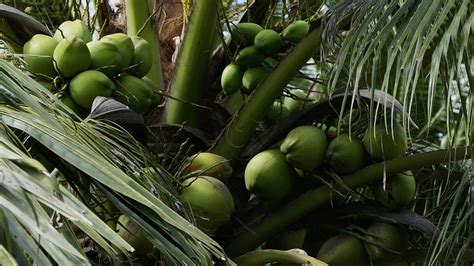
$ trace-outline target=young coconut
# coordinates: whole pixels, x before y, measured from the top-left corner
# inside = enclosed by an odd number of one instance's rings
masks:
[[[65,95],[67,96],[64,96],[60,99],[64,105],[65,105],[78,116],[82,118],[83,117],[85,117],[85,115],[87,112],[86,110],[77,105],[70,95]]]
[[[309,25],[306,21],[298,20],[299,21],[295,21],[287,26],[283,31],[282,34],[283,38],[289,41],[294,43],[298,43],[300,41],[308,34],[310,26]]]
[[[69,36],[59,42],[54,51],[53,56],[57,69],[62,76],[68,78],[72,77],[79,73],[88,69],[90,65],[91,59],[91,55],[87,46],[85,42],[81,39],[73,36]]]
[[[244,46],[248,46],[253,45],[254,39],[257,34],[264,29],[260,25],[253,23],[238,23],[237,26],[233,28],[231,32],[232,40],[233,42],[238,44],[242,43]]]
[[[207,176],[201,176],[185,179],[182,184],[183,188],[181,192],[181,198],[190,205],[196,219],[196,222],[199,228],[204,231],[211,234],[222,225],[230,221],[234,208],[233,198],[231,193],[223,182],[215,178]]]
[[[406,172],[387,177],[386,187],[384,191],[382,183],[378,184],[374,190],[374,194],[377,200],[382,203],[386,207],[392,209],[397,209],[408,205],[414,198],[416,190],[416,182],[414,177],[411,171]]]
[[[246,69],[250,67],[255,66],[259,64],[264,60],[264,56],[262,52],[259,51],[256,47],[252,45],[241,50],[239,52],[235,60],[235,63],[243,69]]]
[[[69,84],[70,94],[75,103],[84,108],[88,109],[89,111],[95,98],[98,96],[110,97],[115,89],[115,85],[113,83],[106,75],[101,72],[94,70],[89,70],[80,73],[73,78]]]
[[[131,38],[125,34],[123,33],[116,33],[114,34],[107,35],[103,37],[102,37],[101,41],[106,42],[112,43],[112,44],[116,45],[117,48],[121,56],[121,62],[119,66],[119,70],[121,70],[128,67],[132,61],[132,60],[134,53],[134,44]]]
[[[242,71],[239,66],[233,63],[232,63],[228,65],[227,65],[224,69],[221,76],[221,86],[223,90],[223,92],[227,95],[229,95],[237,91],[241,88],[242,84],[242,79],[243,75]]]
[[[41,34],[35,34],[29,41],[24,44],[23,49],[24,58],[26,65],[25,65],[27,70],[35,74],[39,74],[44,75],[50,77],[56,77],[56,72],[53,63],[53,57],[54,51],[58,43],[56,40],[49,36]]]
[[[60,42],[63,39],[71,36],[74,37],[80,38],[83,42],[87,43],[91,41],[92,41],[92,33],[88,28],[85,23],[81,20],[77,19],[78,20],[70,21],[66,21],[61,24],[55,32],[54,37],[53,37],[56,41]]]
[[[139,78],[131,75],[121,75],[115,79],[116,91],[114,98],[120,102],[130,107],[131,109],[140,114],[147,110],[151,105],[151,99],[153,91],[153,88],[149,86],[146,82]]]
[[[197,175],[201,175],[213,177],[220,179],[231,177],[233,170],[230,165],[229,160],[219,155],[207,152],[201,152],[196,154],[189,157],[187,167],[183,171],[183,175],[194,173]]]
[[[235,91],[230,97],[225,104],[225,109],[231,114],[232,114],[236,113],[245,102],[246,97],[245,96],[244,94],[239,91]]]
[[[363,145],[355,136],[351,136],[348,134],[341,134],[332,140],[329,144],[326,154],[326,159],[329,165],[333,168],[336,173],[341,174],[347,174],[352,173],[359,169],[364,165],[365,157],[365,150]]]
[[[252,192],[264,200],[276,202],[289,195],[293,188],[294,182],[298,175],[292,167],[285,161],[285,155],[278,150],[266,150],[254,156],[247,164],[244,175],[245,181],[245,185],[248,191]]]
[[[270,249],[289,250],[299,248],[297,249],[302,249],[305,239],[306,233],[306,229],[302,228],[304,229],[300,229],[293,231],[289,231],[281,233],[267,241],[265,248]]]
[[[138,225],[131,220],[125,215],[122,215],[118,218],[118,222],[116,227],[117,233],[120,236],[126,241],[135,249],[135,253],[139,255],[145,255],[153,250],[153,244],[148,241]]]
[[[375,261],[389,261],[401,256],[406,250],[408,243],[408,237],[407,233],[403,228],[399,226],[394,224],[384,223],[375,223],[367,229],[368,238],[372,241],[378,245],[367,243],[367,249],[371,259]]]
[[[281,38],[279,34],[275,31],[270,29],[266,29],[261,31],[255,36],[254,43],[255,46],[266,55],[273,55],[277,53],[280,49],[283,43]]]
[[[325,133],[319,128],[312,126],[300,126],[290,131],[280,146],[281,152],[286,155],[286,161],[292,166],[301,170],[309,171],[313,170],[322,164],[328,145]]]
[[[130,70],[130,74],[140,78],[145,76],[150,70],[152,66],[153,61],[153,57],[151,52],[151,48],[149,44],[146,40],[142,38],[134,35],[131,39],[134,45],[134,51],[131,63],[134,67]]]
[[[308,98],[307,92],[297,89],[293,90],[291,90],[291,97],[285,97],[283,101],[283,103],[291,113],[297,112],[298,111],[304,108],[305,106],[309,101],[307,100]]]
[[[354,266],[365,266],[370,265],[368,256],[365,250],[364,243],[360,240],[352,236],[346,235],[338,235],[331,238],[324,243],[318,253],[317,258],[327,263],[332,266],[345,266],[349,265]]]
[[[242,80],[242,84],[244,88],[245,88],[247,92],[250,92],[255,89],[258,85],[265,77],[266,72],[263,68],[259,67],[254,67],[246,70],[243,76]]]
[[[270,109],[267,114],[267,117],[272,120],[275,121],[284,118],[288,117],[291,113],[289,109],[283,104],[282,105],[281,101],[277,100],[278,101],[275,101]]]
[[[119,71],[119,65],[121,62],[121,56],[116,46],[110,43],[106,42],[98,41],[93,42],[86,43],[91,55],[91,60],[90,69],[99,71],[105,74],[109,77],[116,75]]]
[[[388,128],[385,127],[384,123],[379,123],[374,126],[369,126],[366,131],[364,136],[363,141],[364,146],[372,158],[376,160],[390,160],[399,157],[403,156],[406,152],[408,148],[407,140],[407,136],[405,130],[398,122],[394,120],[393,123],[393,133],[390,121],[388,123]]]

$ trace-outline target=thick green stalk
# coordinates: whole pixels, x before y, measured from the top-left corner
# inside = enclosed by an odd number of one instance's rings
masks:
[[[152,23],[153,21],[150,17],[151,14],[147,0],[125,0],[127,20],[127,34],[130,36],[136,36],[138,35],[143,38],[149,43],[153,59],[152,67],[146,76],[155,84],[155,89],[153,99],[153,104],[158,104],[160,100],[159,90],[164,90],[164,84],[160,56],[159,37],[157,31],[154,30]]]
[[[256,266],[264,265],[268,263],[272,263],[277,262],[287,264],[309,265],[318,266],[326,266],[327,264],[321,261],[309,256],[286,251],[278,250],[266,249],[268,250],[262,250],[250,252],[243,255],[235,259],[234,261],[237,265]]]
[[[173,77],[170,94],[171,97],[168,99],[165,107],[164,122],[170,124],[179,124],[186,123],[192,126],[196,126],[197,114],[197,108],[195,104],[199,104],[199,100],[206,82],[209,60],[218,20],[218,0],[195,0],[193,4],[193,10],[190,18]]]
[[[258,125],[272,105],[275,99],[279,97],[288,83],[305,63],[319,50],[320,44],[320,28],[316,28],[290,52],[270,74],[265,79],[258,88],[254,91],[249,100],[240,111],[231,123],[221,135],[216,144],[212,149],[212,152],[229,159],[234,159],[238,157],[249,142],[253,136]]]
[[[309,191],[278,210],[268,215],[257,224],[249,229],[244,231],[231,242],[226,251],[229,257],[233,258],[254,249],[271,236],[285,228],[287,226],[297,221],[316,209],[329,201],[333,193],[328,186],[322,186]],[[387,175],[399,173],[404,171],[452,161],[468,159],[474,149],[474,145],[462,148],[443,150],[418,154],[413,155],[371,165],[360,170],[350,175],[344,176],[343,180],[346,186],[353,189],[373,182],[381,179],[385,170]]]

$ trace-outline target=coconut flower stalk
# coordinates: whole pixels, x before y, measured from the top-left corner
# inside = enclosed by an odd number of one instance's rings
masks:
[[[165,123],[172,124],[178,124],[187,123],[192,126],[196,126],[197,114],[196,105],[199,101],[206,80],[210,55],[218,20],[218,0],[196,0],[193,4],[193,10],[189,21],[173,78],[171,86],[170,95],[165,107],[165,111],[163,119]]]
[[[263,118],[274,102],[282,93],[285,87],[306,62],[319,50],[320,44],[320,28],[318,27],[308,34],[280,63],[263,81],[250,97],[249,101],[242,108],[227,128],[225,129],[212,149],[212,152],[229,159],[234,159],[238,157],[249,142],[253,136],[258,124]]]
[[[155,84],[155,89],[163,89],[164,85],[161,63],[159,42],[158,41],[159,37],[157,31],[155,31],[152,25],[151,12],[152,14],[148,1],[142,0],[125,0],[127,21],[127,32],[129,36],[139,36],[146,40],[150,46],[153,60],[151,69],[146,76]],[[160,94],[155,90],[153,102],[159,102]]]
[[[307,192],[276,211],[268,215],[257,224],[249,229],[244,231],[232,240],[226,250],[229,257],[234,258],[256,248],[267,239],[289,225],[297,221],[329,201],[334,193],[329,186],[321,186]],[[352,174],[343,177],[344,184],[349,188],[354,189],[358,187],[372,183],[382,178],[383,174],[391,175],[405,171],[437,164],[466,159],[473,155],[474,146],[469,146],[462,148],[456,148],[413,155],[371,165],[360,170]]]

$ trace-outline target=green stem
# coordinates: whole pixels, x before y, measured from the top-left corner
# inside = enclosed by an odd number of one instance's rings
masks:
[[[148,1],[144,0],[125,0],[127,20],[127,32],[129,36],[137,36],[138,34],[149,43],[153,59],[152,67],[146,76],[156,85],[152,100],[154,104],[158,104],[160,100],[160,95],[159,91],[164,89],[164,84],[161,64],[160,53],[159,38],[158,34],[154,29],[152,23],[153,19],[149,19],[151,14],[149,7]]]
[[[271,107],[276,98],[280,96],[288,83],[301,68],[318,50],[320,46],[320,29],[319,27],[314,30],[292,50],[266,78],[250,97],[248,101],[221,135],[212,150],[212,152],[229,159],[234,159],[238,157],[252,138],[259,123],[263,118],[266,113]]]
[[[234,261],[237,265],[258,266],[276,262],[283,263],[292,263],[300,265],[305,265],[324,266],[328,264],[309,256],[287,251],[266,249],[268,250],[262,250],[250,252],[243,255],[235,259]]]
[[[197,105],[206,82],[210,54],[218,19],[218,0],[195,0],[193,4],[193,9],[190,20],[188,24],[184,40],[181,49],[177,65],[173,76],[173,80],[171,86],[170,97],[166,103],[164,117],[164,122],[170,124],[178,124],[187,123],[194,127],[197,122]]]
[[[267,215],[257,224],[248,230],[244,231],[234,239],[227,248],[227,254],[232,258],[254,249],[268,238],[316,209],[326,203],[331,199],[332,191],[328,186],[321,186],[305,193],[273,213]],[[399,173],[404,171],[452,161],[461,160],[469,158],[474,150],[474,146],[466,146],[468,147],[457,148],[417,154],[388,161],[371,165],[360,170],[350,175],[344,176],[343,180],[346,186],[352,189],[380,180],[385,172],[388,175]]]

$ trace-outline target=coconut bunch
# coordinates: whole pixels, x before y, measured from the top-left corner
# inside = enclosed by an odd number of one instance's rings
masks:
[[[231,63],[224,68],[221,77],[221,86],[224,94],[231,95],[240,90],[246,94],[250,94],[259,84],[265,77],[271,67],[279,63],[274,57],[286,47],[290,47],[285,42],[295,44],[302,40],[308,33],[309,29],[309,24],[304,21],[295,21],[287,26],[280,34],[272,29],[265,29],[260,25],[253,23],[239,23],[233,28],[231,33],[233,43],[237,45],[240,49],[238,53]]]
[[[123,33],[117,33],[104,36],[99,41],[92,41],[92,33],[81,19],[73,21],[66,21],[60,25],[53,36],[38,34],[33,36],[23,47],[25,65],[26,69],[41,79],[49,81],[42,83],[50,90],[58,93],[59,98],[77,114],[82,117],[90,111],[93,101],[97,96],[112,97],[126,105],[139,114],[144,112],[152,106],[158,104],[157,86],[145,77],[152,65],[152,57],[150,47],[147,41],[137,36],[130,37]]]

